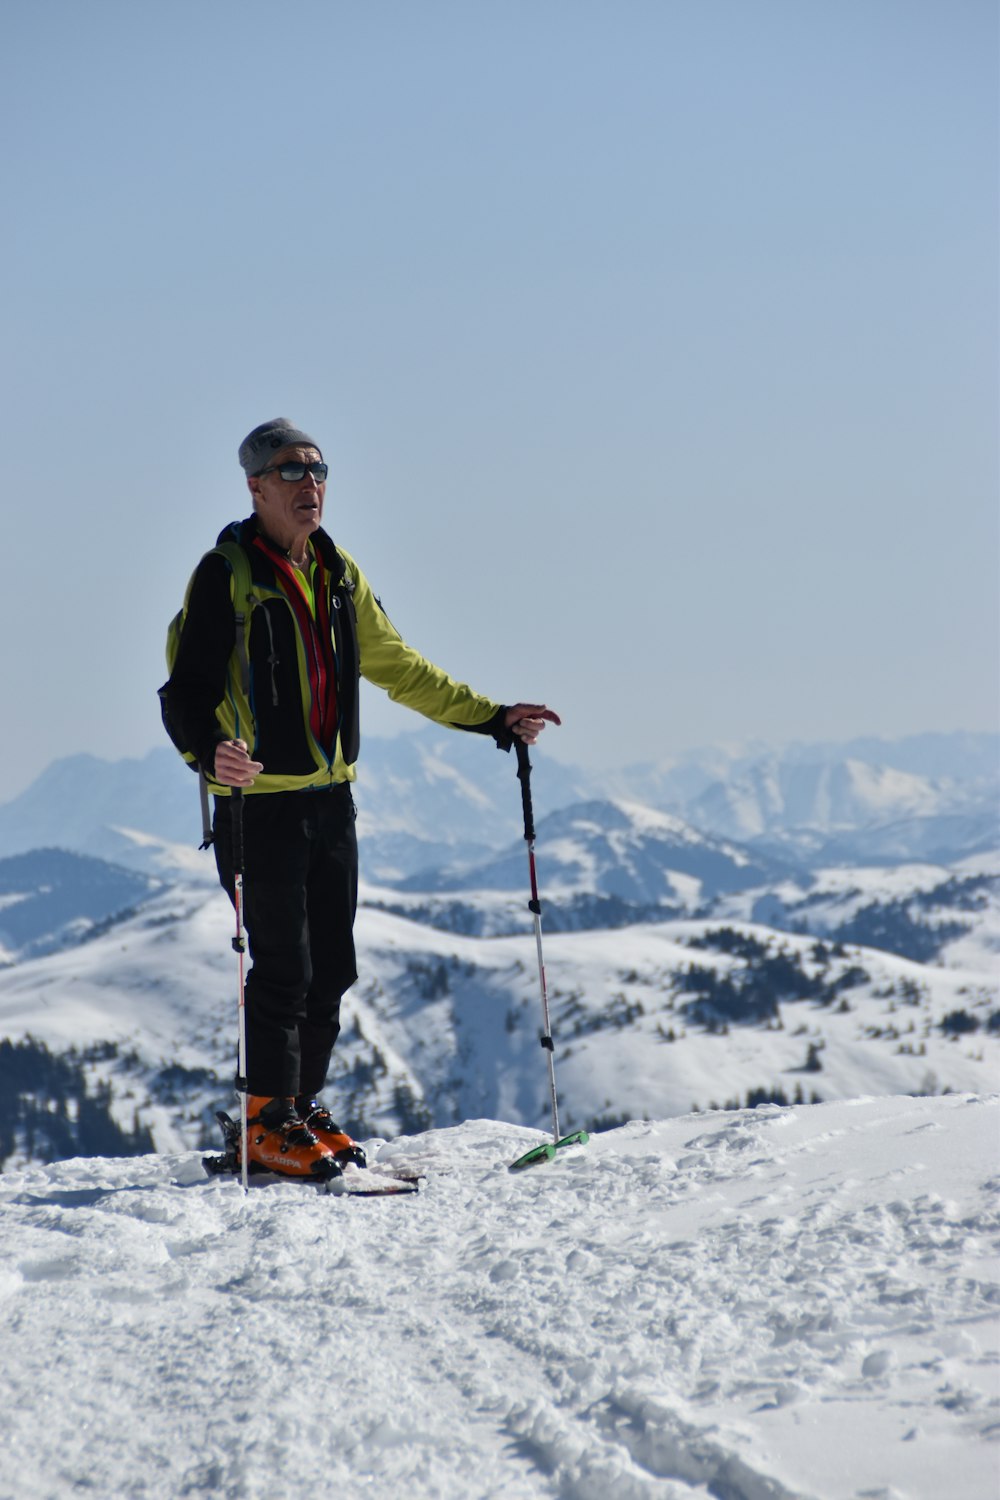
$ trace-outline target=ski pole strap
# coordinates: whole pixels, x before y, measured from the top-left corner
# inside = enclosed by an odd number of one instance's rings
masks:
[[[527,746],[519,737],[515,737],[515,747],[518,767],[517,775],[521,785],[522,806],[524,823],[524,837],[527,842],[534,842],[535,835],[530,787],[530,778],[531,766]]]
[[[214,842],[214,837],[207,782],[203,771],[199,769],[198,777],[199,781],[199,791],[203,829],[203,841],[199,850],[208,850]]]
[[[232,849],[234,872],[242,875],[244,870],[243,809],[244,805],[242,788],[233,788],[231,796],[232,820]]]

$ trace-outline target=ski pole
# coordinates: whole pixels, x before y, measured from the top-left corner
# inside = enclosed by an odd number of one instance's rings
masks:
[[[533,915],[543,1019],[543,1030],[539,1041],[547,1056],[552,1114],[553,1146],[558,1146],[560,1136],[554,1062],[554,1046],[551,1030],[542,946],[541,907],[538,892],[534,848],[535,834],[530,787],[531,765],[527,747],[521,739],[515,737],[515,744],[518,768],[517,775],[520,782],[524,825],[524,836],[528,849],[531,898],[528,904]]]
[[[236,921],[236,931],[232,943],[238,959],[238,1060],[236,1086],[240,1101],[241,1178],[244,1193],[248,1193],[248,1150],[247,1081],[245,1001],[245,962],[246,944],[243,927],[244,892],[243,887],[244,863],[243,818],[244,801],[242,789],[234,788],[231,795],[232,821],[232,851],[234,870],[234,902]]]

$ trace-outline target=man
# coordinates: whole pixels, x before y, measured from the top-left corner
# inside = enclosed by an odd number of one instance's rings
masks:
[[[385,614],[360,568],[321,528],[328,468],[316,441],[285,418],[257,426],[240,445],[239,458],[253,502],[253,516],[227,527],[218,540],[244,549],[252,583],[249,601],[236,601],[235,569],[222,550],[205,554],[191,581],[184,623],[171,676],[161,692],[165,722],[176,742],[191,747],[215,797],[214,844],[220,881],[233,899],[232,791],[240,789],[243,805],[246,892],[243,912],[253,964],[246,983],[248,1159],[289,1175],[327,1175],[352,1144],[318,1100],[339,1030],[340,999],[357,978],[353,933],[357,893],[357,851],[351,790],[359,746],[359,675],[385,689],[391,697],[441,724],[490,736],[506,750],[516,735],[529,745],[557,714],[540,704],[500,705],[452,679],[405,644]],[[249,624],[238,627],[236,616],[248,608]]]

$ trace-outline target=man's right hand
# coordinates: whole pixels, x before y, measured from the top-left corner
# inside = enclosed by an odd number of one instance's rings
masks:
[[[216,750],[214,765],[214,779],[220,784],[242,788],[251,786],[256,777],[263,769],[263,764],[250,759],[246,743],[241,740],[220,742]]]

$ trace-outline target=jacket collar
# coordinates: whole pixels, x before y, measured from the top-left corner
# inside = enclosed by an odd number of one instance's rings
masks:
[[[263,537],[277,552],[282,550],[262,531],[255,513],[241,521],[231,523],[219,534],[218,542],[237,541],[246,548],[251,547],[256,536]],[[321,527],[309,537],[333,582],[338,583],[345,573],[345,565],[332,540]]]

